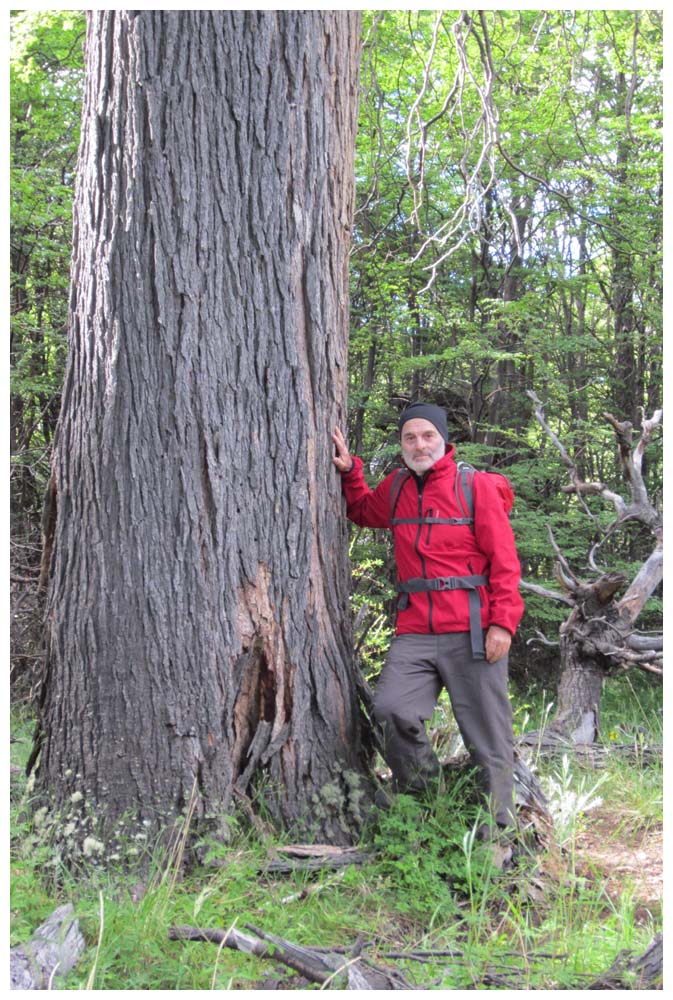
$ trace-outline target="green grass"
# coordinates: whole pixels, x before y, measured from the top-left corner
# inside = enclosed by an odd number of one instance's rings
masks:
[[[211,853],[218,863],[178,871],[179,849],[154,855],[149,875],[116,868],[84,868],[75,875],[62,870],[37,835],[21,796],[26,786],[22,776],[13,778],[11,858],[11,944],[26,939],[58,904],[72,901],[87,941],[87,952],[63,984],[64,989],[196,989],[253,989],[268,976],[277,976],[277,964],[207,944],[168,940],[170,925],[188,924],[225,929],[250,923],[301,945],[350,947],[361,937],[372,960],[398,968],[415,984],[427,989],[504,988],[503,983],[530,989],[568,988],[605,971],[622,949],[643,952],[660,926],[660,916],[643,917],[628,879],[619,898],[607,896],[602,879],[590,873],[577,856],[577,837],[599,817],[619,843],[636,843],[663,822],[661,767],[616,758],[599,774],[572,761],[538,761],[541,780],[556,782],[571,801],[562,831],[564,851],[558,842],[513,873],[499,874],[469,834],[479,817],[466,780],[422,802],[402,796],[366,830],[361,847],[377,855],[367,866],[311,875],[272,877],[258,874],[268,857],[266,846],[241,820],[231,821],[232,838],[226,848],[214,844]],[[605,718],[621,725],[661,735],[658,698],[646,687],[635,692],[623,684],[621,698],[606,699]],[[12,761],[23,765],[30,749],[30,724],[15,719]],[[390,952],[450,951],[456,956],[429,956],[424,962],[386,958]],[[535,898],[527,888],[533,864],[539,865]],[[298,979],[287,969],[282,985],[290,990]]]

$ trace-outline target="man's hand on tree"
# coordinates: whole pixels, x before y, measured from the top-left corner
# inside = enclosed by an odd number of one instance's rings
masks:
[[[496,625],[491,625],[487,630],[485,642],[485,648],[486,660],[490,663],[495,662],[507,654],[510,648],[512,639],[511,634],[505,629]]]
[[[346,441],[340,429],[335,428],[332,438],[338,454],[331,459],[339,472],[349,472],[353,464],[353,460],[348,448]]]

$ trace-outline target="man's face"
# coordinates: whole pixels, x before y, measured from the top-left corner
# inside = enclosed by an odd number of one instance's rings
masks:
[[[422,475],[429,470],[434,463],[445,455],[445,442],[436,427],[428,420],[421,418],[415,418],[405,422],[402,427],[401,434],[401,448],[404,461],[407,466],[418,475]]]

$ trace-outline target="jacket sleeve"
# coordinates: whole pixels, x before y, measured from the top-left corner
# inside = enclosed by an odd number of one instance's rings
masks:
[[[386,477],[373,491],[369,489],[364,478],[362,460],[354,456],[352,466],[349,472],[341,473],[342,487],[346,500],[348,518],[356,524],[362,527],[389,527],[389,507],[390,477]]]
[[[473,492],[474,498],[474,525],[476,541],[481,551],[489,559],[490,624],[501,626],[514,634],[523,614],[524,604],[518,589],[521,573],[520,564],[513,531],[495,480],[486,473],[477,473],[474,478]]]

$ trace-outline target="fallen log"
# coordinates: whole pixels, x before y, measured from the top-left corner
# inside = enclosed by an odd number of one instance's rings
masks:
[[[258,869],[258,874],[288,875],[299,872],[311,873],[327,869],[339,870],[352,865],[360,866],[374,860],[374,855],[355,848],[341,848],[328,845],[292,845],[285,847],[267,844],[267,848],[274,857]],[[228,859],[216,858],[207,862],[207,866],[222,868],[229,864]],[[278,857],[282,854],[290,855],[286,858]]]
[[[663,744],[651,744],[642,740],[636,733],[630,742],[613,742],[603,745],[595,743],[575,743],[563,736],[552,731],[532,731],[522,734],[516,741],[516,746],[534,751],[536,755],[552,757],[566,755],[573,757],[596,768],[605,767],[610,757],[618,756],[633,760],[642,765],[658,764],[663,758]]]
[[[10,989],[25,990],[47,990],[53,987],[55,979],[63,977],[73,968],[86,948],[86,942],[81,932],[71,904],[66,904],[55,910],[43,924],[39,926],[30,940],[11,949],[10,954]]]
[[[373,855],[354,848],[341,848],[328,845],[291,845],[286,847],[276,847],[276,852],[289,855],[287,859],[278,859],[271,861],[259,871],[265,874],[291,874],[298,871],[311,872],[327,869],[338,869],[354,865],[359,866],[373,860]]]
[[[168,934],[169,940],[205,941],[224,947],[276,961],[297,972],[310,982],[318,984],[325,988],[331,987],[350,990],[369,989],[414,989],[398,971],[375,966],[361,955],[359,946],[349,955],[334,951],[304,947],[250,925],[246,925],[247,934],[232,927],[227,931],[214,928],[201,928],[182,925],[169,928]]]

